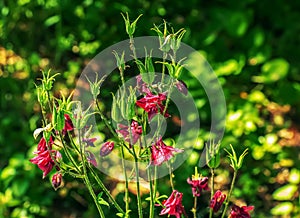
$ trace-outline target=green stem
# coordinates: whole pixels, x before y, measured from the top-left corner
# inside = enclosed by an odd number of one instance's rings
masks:
[[[193,218],[197,218],[196,211],[197,213],[197,196],[194,196],[194,207],[192,208]]]
[[[214,194],[214,168],[212,168],[210,169],[211,173],[211,195],[210,199],[212,199]],[[210,209],[209,218],[212,218],[213,213],[213,209],[211,207]]]
[[[237,174],[237,170],[234,170],[233,178],[231,184],[231,185],[227,198],[226,197],[225,207],[222,214],[221,218],[224,218],[226,214],[229,202],[234,186]]]
[[[162,67],[162,75],[161,82],[163,85],[164,80],[165,70],[165,65],[163,64]],[[163,52],[163,63],[166,61],[167,55],[167,53],[165,52]]]
[[[170,178],[170,184],[173,192],[174,188],[173,178],[172,167],[170,162],[169,160],[167,166],[168,164],[168,166]]]
[[[68,158],[76,169],[78,171],[76,172],[81,172],[81,171],[77,165],[74,159],[70,153],[69,153],[68,149],[67,149],[62,136],[61,131],[59,134],[61,142],[62,142],[64,151]]]
[[[128,217],[129,211],[129,196],[128,187],[129,187],[128,183],[128,179],[126,171],[125,160],[124,149],[122,145],[121,145],[120,149],[122,158],[122,166],[124,175],[125,183],[125,204],[126,216],[124,217]]]
[[[143,217],[142,210],[141,199],[140,192],[139,175],[139,171],[138,158],[137,158],[135,150],[133,145],[132,147],[133,153],[134,154],[135,166],[136,180],[136,184],[137,196],[138,210],[139,218],[142,218]]]
[[[82,131],[78,130],[79,140],[80,154],[82,161],[83,171],[84,181],[91,195],[98,210],[99,214],[101,218],[103,217],[104,218],[105,216],[101,207],[97,200],[96,194],[95,193],[89,180],[87,171],[86,166],[86,160],[84,156],[84,146],[82,146],[81,139],[81,132]]]
[[[119,212],[124,214],[124,211],[122,209],[110,193],[108,189],[105,186],[101,180],[98,175],[94,170],[92,167],[93,166],[90,166],[90,170],[91,170],[93,176],[98,184],[105,194],[113,204]]]
[[[154,203],[153,187],[151,172],[151,168],[149,167],[148,166],[147,171],[148,177],[150,189],[150,213],[149,218],[154,218],[154,207],[155,201]]]
[[[136,50],[135,49],[133,37],[130,37],[130,49],[132,50],[134,59],[137,60]]]

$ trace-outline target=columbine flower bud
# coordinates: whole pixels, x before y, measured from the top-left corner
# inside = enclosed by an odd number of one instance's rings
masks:
[[[238,157],[240,158],[238,158],[232,145],[230,143],[231,152],[229,152],[229,151],[225,149],[225,150],[228,154],[228,156],[231,162],[230,166],[236,171],[240,169],[242,167],[243,161],[248,152],[248,149],[245,149],[243,153]]]
[[[59,172],[58,172],[54,174],[52,178],[52,185],[55,190],[55,191],[61,186],[62,180],[62,174]]]
[[[38,101],[43,108],[47,103],[48,102],[47,93],[42,87],[38,86],[36,87],[37,93],[37,95]]]
[[[101,85],[105,78],[105,76],[104,76],[100,79],[98,79],[98,75],[96,72],[96,77],[94,82],[91,82],[87,76],[86,78],[88,82],[89,82],[91,94],[92,94],[94,101],[96,101],[97,97],[100,93],[100,89]]]
[[[50,74],[51,70],[48,70],[47,74],[46,72],[42,72],[43,76],[42,83],[43,85],[43,89],[46,91],[50,91],[52,89],[53,85],[53,81],[55,81],[55,78],[58,74],[59,76],[59,73],[55,74],[56,75],[50,76]]]
[[[100,156],[104,157],[105,156],[106,156],[111,153],[114,148],[114,142],[112,141],[107,141],[109,142],[104,142],[106,143],[102,144],[100,151]]]
[[[212,208],[215,213],[219,211],[222,205],[226,198],[226,196],[227,195],[223,194],[219,189],[214,195],[211,200],[210,204],[210,208]]]
[[[131,24],[130,22],[128,13],[126,13],[126,17],[122,14],[121,14],[125,22],[126,31],[130,38],[133,37],[134,31],[135,33],[136,24],[138,20],[142,15],[142,14],[137,17],[136,20],[134,20]]]
[[[207,144],[206,145],[206,162],[209,168],[217,168],[220,164],[220,143],[215,144],[213,141],[212,141]]]

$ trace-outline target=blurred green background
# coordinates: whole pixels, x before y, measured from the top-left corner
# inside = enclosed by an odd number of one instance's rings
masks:
[[[31,157],[37,143],[32,136],[33,130],[39,126],[40,115],[34,88],[42,70],[50,68],[62,74],[55,86],[56,92],[68,93],[75,86],[76,78],[90,59],[102,50],[111,45],[127,38],[121,12],[128,12],[132,20],[142,13],[135,35],[140,36],[156,35],[150,29],[155,24],[160,25],[164,19],[176,29],[184,28],[188,31],[182,41],[198,50],[205,56],[218,76],[225,94],[228,112],[225,133],[222,143],[224,147],[233,144],[239,152],[248,147],[250,152],[238,177],[237,185],[234,191],[234,202],[240,205],[255,205],[254,217],[300,217],[299,194],[300,175],[299,171],[300,161],[300,26],[300,1],[285,0],[263,1],[247,0],[242,1],[234,0],[200,1],[196,0],[182,1],[158,0],[154,1],[142,0],[124,2],[120,1],[96,0],[75,1],[65,0],[20,0],[14,1],[0,0],[0,88],[1,92],[0,109],[0,217],[95,217],[97,214],[94,206],[88,203],[90,199],[81,183],[70,178],[65,178],[65,187],[56,192],[52,188],[48,177],[42,180],[41,171],[28,161]],[[198,161],[205,137],[196,145],[190,159],[175,172],[176,182],[184,193],[184,205],[188,211],[192,206],[192,193],[185,180],[191,176]],[[203,122],[203,136],[207,135],[210,109],[204,94],[193,81],[186,81],[190,91],[197,100],[200,117]],[[228,189],[228,177],[231,172],[224,157],[221,169],[217,173],[217,188]],[[170,192],[168,184],[161,183],[161,192],[166,195]],[[200,208],[206,210],[207,200],[203,200]],[[202,174],[207,174],[207,169],[201,169]],[[117,195],[118,200],[122,202],[122,195]],[[109,187],[114,190],[115,184]]]

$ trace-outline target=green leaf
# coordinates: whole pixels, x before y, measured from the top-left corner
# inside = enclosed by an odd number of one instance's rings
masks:
[[[60,20],[60,16],[59,15],[55,15],[55,16],[50,17],[47,19],[46,19],[44,23],[46,24],[44,25],[48,27],[53,25],[59,22]]]
[[[103,192],[100,192],[97,197],[97,200],[99,204],[104,205],[109,207],[109,203],[102,198]]]
[[[288,184],[286,185],[285,185],[281,187],[274,191],[273,195],[272,195],[275,200],[283,201],[284,200],[291,200],[297,190],[297,185],[292,184]]]
[[[263,65],[261,69],[262,73],[261,75],[257,76],[253,76],[252,79],[254,82],[261,83],[270,83],[275,82],[286,77],[287,74],[289,70],[289,64],[286,60],[282,59],[278,58],[280,59],[275,59],[268,62]]]
[[[278,204],[278,205],[271,209],[271,214],[274,215],[288,215],[292,212],[293,208],[293,204],[290,202],[285,202]]]
[[[124,214],[122,213],[117,213],[116,215],[119,217],[124,217]]]
[[[56,126],[56,130],[60,131],[63,130],[64,126],[65,126],[65,122],[64,113],[62,110],[60,110],[57,112],[57,116],[56,120],[57,120]]]

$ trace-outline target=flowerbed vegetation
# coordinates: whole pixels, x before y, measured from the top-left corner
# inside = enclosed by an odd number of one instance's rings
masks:
[[[47,2],[31,2],[23,1],[2,3],[0,66],[1,86],[1,134],[0,213],[5,217],[92,217],[114,214],[125,217],[152,217],[160,215],[214,217],[297,217],[299,213],[299,132],[297,122],[300,91],[299,85],[298,38],[298,3],[278,1],[271,5],[272,10],[265,10],[266,3],[253,1],[208,3],[152,2],[143,1],[133,4],[86,1],[76,4],[67,1],[60,4],[56,0]],[[149,176],[155,177],[155,166],[165,165],[172,169],[172,162],[185,151],[182,147],[173,147],[174,135],[178,134],[180,118],[168,103],[168,93],[158,89],[144,75],[137,79],[142,96],[134,100],[134,116],[131,111],[129,123],[120,123],[116,131],[112,133],[108,125],[111,117],[104,118],[113,102],[111,93],[102,89],[101,93],[91,92],[96,96],[92,111],[78,107],[75,115],[70,108],[77,104],[71,102],[72,90],[79,75],[90,59],[99,52],[112,44],[125,39],[130,32],[119,15],[128,11],[132,18],[142,13],[135,30],[136,36],[153,35],[153,22],[164,38],[173,33],[174,37],[197,49],[210,63],[221,82],[227,103],[227,110],[225,134],[220,143],[211,141],[210,128],[210,106],[204,90],[199,90],[199,84],[184,73],[167,81],[184,96],[186,90],[193,96],[199,113],[201,128],[199,138],[187,160],[168,176],[147,182],[139,179],[138,168],[134,169],[127,182],[117,180],[99,172],[96,168],[100,156],[106,158],[123,149],[131,158],[145,161],[148,166]],[[170,124],[164,137],[157,135],[150,144],[141,143],[146,132],[148,123],[158,114],[164,115]],[[100,137],[94,136],[83,120],[90,112],[99,115],[99,125]],[[120,81],[123,69],[126,78],[126,67],[122,65],[122,54],[116,53],[116,60],[120,72],[110,77],[108,86]],[[206,146],[210,162],[204,167],[197,167],[201,153]],[[135,61],[138,76],[143,66],[152,66],[147,63]],[[168,64],[154,62],[155,66],[170,72]],[[88,81],[90,87],[97,87],[102,78]],[[99,148],[97,158],[88,148]],[[183,27],[187,32],[174,34]],[[98,93],[102,100],[97,103]],[[74,134],[80,139],[73,141]],[[164,24],[162,17],[170,23]],[[135,20],[130,18],[129,25]],[[31,137],[34,131],[36,139]],[[60,76],[54,74],[60,71]]]

